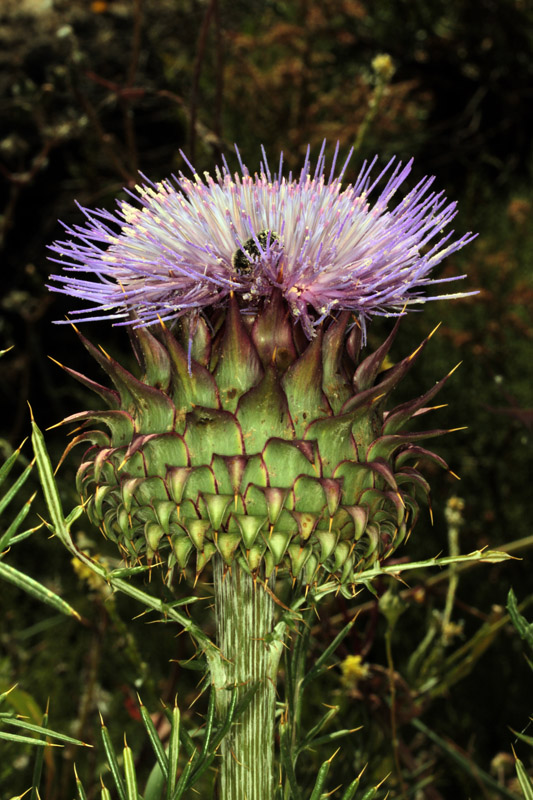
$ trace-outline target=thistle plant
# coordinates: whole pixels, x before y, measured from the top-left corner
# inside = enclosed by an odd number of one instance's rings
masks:
[[[432,188],[434,178],[423,178],[396,204],[392,199],[409,176],[412,166],[392,160],[378,172],[366,161],[353,184],[343,185],[351,155],[336,175],[337,150],[327,172],[324,146],[313,169],[308,153],[299,176],[284,175],[282,157],[276,173],[271,172],[264,152],[259,172],[252,175],[239,157],[240,173],[232,174],[226,162],[212,175],[179,176],[157,184],[145,181],[114,212],[81,208],[88,222],[66,230],[68,238],[51,246],[52,256],[64,269],[51,277],[50,289],[86,301],[89,307],[72,311],[73,320],[107,319],[128,329],[141,372],[138,378],[79,333],[79,338],[113,383],[109,389],[67,367],[66,371],[102,397],[108,410],[79,412],[63,421],[82,426],[67,450],[82,442],[89,443],[77,475],[77,487],[87,514],[130,564],[163,564],[168,585],[182,578],[213,578],[219,658],[209,661],[218,714],[223,719],[232,703],[253,688],[248,705],[221,743],[220,796],[226,800],[270,800],[274,795],[273,753],[277,670],[286,629],[274,620],[280,584],[288,578],[299,604],[337,590],[350,597],[356,584],[369,579],[408,537],[430,486],[420,470],[427,461],[446,467],[445,461],[420,443],[444,432],[438,429],[412,432],[407,423],[424,412],[449,375],[412,401],[391,408],[391,394],[423,350],[430,336],[413,352],[386,370],[384,364],[403,316],[414,305],[463,294],[433,294],[433,287],[452,279],[434,277],[434,267],[474,238],[445,231],[456,214],[456,205]],[[366,355],[367,325],[374,315],[399,317],[389,337],[373,352]]]

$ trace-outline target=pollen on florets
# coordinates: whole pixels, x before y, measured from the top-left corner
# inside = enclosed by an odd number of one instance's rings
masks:
[[[308,152],[298,179],[284,174],[282,156],[277,174],[271,172],[264,152],[259,171],[252,176],[239,156],[240,172],[232,174],[227,164],[202,178],[192,169],[192,179],[182,174],[155,184],[145,178],[128,201],[119,201],[115,211],[81,209],[88,220],[84,226],[65,227],[69,238],[51,245],[52,259],[62,265],[64,271],[51,277],[50,289],[88,302],[90,307],[70,312],[80,321],[110,319],[117,324],[142,326],[223,305],[234,295],[241,298],[244,311],[253,312],[279,290],[310,339],[322,320],[344,309],[356,313],[364,335],[366,322],[374,315],[397,315],[410,306],[443,297],[426,293],[429,286],[456,279],[430,277],[437,263],[475,238],[470,232],[453,240],[453,231],[443,232],[456,214],[456,203],[447,201],[443,193],[432,191],[433,177],[425,177],[394,206],[392,200],[411,172],[412,160],[405,165],[392,158],[375,177],[371,176],[378,157],[364,163],[354,183],[343,183],[352,152],[336,176],[337,147],[327,176],[324,144],[313,170]]]

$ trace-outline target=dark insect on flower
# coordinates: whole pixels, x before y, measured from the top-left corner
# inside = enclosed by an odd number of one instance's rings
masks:
[[[232,265],[237,272],[242,275],[248,275],[252,273],[253,269],[253,264],[263,255],[268,258],[270,255],[270,247],[271,243],[277,242],[279,238],[276,234],[268,230],[264,230],[245,241],[242,248],[234,252],[232,259]]]

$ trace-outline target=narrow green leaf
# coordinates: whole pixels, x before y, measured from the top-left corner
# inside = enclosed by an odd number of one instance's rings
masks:
[[[43,747],[60,747],[63,745],[54,744],[38,739],[31,737],[15,734],[8,733],[4,731],[0,731],[0,739],[13,742],[33,745]]]
[[[168,780],[168,759],[154,724],[148,711],[144,705],[140,702],[140,709],[141,717],[148,735],[158,763],[166,780]]]
[[[132,750],[126,743],[123,749],[124,770],[127,800],[138,800],[137,782]]]
[[[233,687],[226,718],[214,738],[212,746],[213,753],[217,749],[220,743],[228,731],[233,721],[237,705],[237,687]]]
[[[214,759],[216,752],[215,748],[210,746],[216,711],[215,694],[215,689],[211,687],[204,731],[204,738],[199,758],[194,765],[194,772],[192,773],[188,783],[188,788],[194,784],[209,767]]]
[[[51,463],[42,433],[32,418],[32,442],[38,469],[41,484],[54,529],[56,534],[68,548],[69,542],[69,531],[66,525],[61,502]]]
[[[79,800],[87,800],[87,795],[84,788],[82,783],[77,773],[75,765],[74,767],[75,777],[77,791]]]
[[[35,494],[22,506],[22,507],[7,529],[0,538],[0,552],[9,546],[18,529],[27,515],[31,507]]]
[[[27,538],[32,535],[37,531],[41,529],[44,523],[39,524],[39,525],[15,535],[10,539],[10,547],[17,543]]]
[[[177,784],[173,798],[176,800],[180,800],[188,787],[188,779],[193,766],[194,756],[191,756],[184,769]]]
[[[291,744],[290,727],[288,723],[280,723],[280,759],[285,772],[293,799],[294,800],[302,800],[301,793],[297,782],[292,759]]]
[[[314,748],[318,747],[324,744],[329,744],[333,743],[339,739],[351,734],[360,729],[359,727],[354,729],[346,729],[334,731],[329,734],[318,737],[313,740],[306,746]],[[305,748],[301,746],[298,749],[299,752]]]
[[[375,797],[377,793],[378,787],[372,787],[363,795],[362,800],[374,800]]]
[[[172,710],[170,738],[168,752],[168,776],[166,796],[167,800],[173,798],[176,786],[180,739],[179,735],[180,729],[180,715],[179,708],[175,702]]]
[[[200,763],[204,759],[208,753],[215,718],[216,706],[215,700],[216,692],[214,688],[212,687],[210,692],[204,730],[204,738],[200,755]]]
[[[341,642],[348,634],[355,623],[356,619],[355,615],[341,630],[328,647],[324,650],[304,677],[302,683],[302,690],[321,673],[323,666]]]
[[[311,794],[309,800],[320,800],[325,782],[330,768],[331,758],[322,763],[320,768],[315,783],[315,785]]]
[[[342,796],[341,800],[353,800],[356,792],[360,784],[360,776],[353,780],[346,789]]]
[[[9,582],[46,604],[67,615],[72,616],[79,620],[81,619],[80,615],[65,601],[60,597],[37,581],[28,576],[5,563],[0,562],[0,577]]]
[[[58,732],[52,730],[45,726],[40,726],[26,721],[22,719],[14,718],[5,718],[1,720],[6,724],[16,727],[21,727],[28,731],[56,739],[62,742],[74,744],[79,746],[92,747],[88,745],[81,741]]]
[[[521,760],[515,757],[515,767],[519,783],[525,800],[533,800],[533,784]]]
[[[111,800],[111,795],[109,791],[106,787],[102,781],[101,790],[101,800]]]
[[[196,748],[191,758],[191,768],[194,767],[193,773],[188,777],[186,786],[183,787],[183,790],[190,788],[209,768],[214,760],[218,748],[222,740],[229,730],[232,723],[237,716],[237,691],[235,686],[232,692],[226,718],[223,724],[216,734],[212,741],[208,751],[204,752],[204,746],[202,749],[203,756],[196,761],[194,760],[197,753]],[[182,794],[175,796],[175,799]]]
[[[430,729],[419,719],[414,718],[411,723],[414,727],[421,731],[439,747],[468,774],[472,774],[472,762],[461,754],[452,744],[439,736]],[[518,800],[517,795],[511,792],[500,784],[490,775],[476,765],[475,770],[476,777],[489,787],[510,800]]]
[[[336,706],[334,708],[330,708],[312,728],[308,732],[299,748],[299,752],[311,744],[317,735],[338,712],[340,707]]]
[[[32,461],[25,469],[2,498],[0,500],[0,515],[2,514],[7,506],[16,495],[27,479],[33,467],[34,461]]]
[[[118,766],[118,761],[107,729],[102,721],[101,735],[105,753],[117,790],[120,800],[128,800],[126,793],[126,788]]]
[[[533,624],[528,622],[524,616],[519,611],[517,601],[513,589],[510,589],[508,593],[507,602],[507,608],[514,626],[522,639],[526,642],[533,651]]]
[[[26,438],[22,443],[17,450],[13,451],[0,468],[0,486],[8,475],[18,458],[20,454],[22,448],[26,440]]]

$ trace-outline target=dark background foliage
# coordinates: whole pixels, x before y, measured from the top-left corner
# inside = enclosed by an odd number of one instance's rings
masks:
[[[469,300],[432,304],[403,323],[392,357],[399,357],[415,346],[440,319],[443,324],[400,392],[407,398],[430,386],[461,359],[464,363],[443,392],[437,425],[469,428],[443,439],[438,448],[462,481],[437,471],[432,477],[435,524],[424,515],[404,552],[414,559],[447,550],[444,505],[455,494],[465,499],[462,551],[523,540],[514,553],[524,560],[495,567],[475,567],[461,578],[454,615],[458,627],[446,650],[434,652],[425,674],[408,672],[408,659],[444,604],[445,585],[415,580],[393,638],[394,660],[404,686],[399,718],[403,764],[413,775],[430,776],[420,798],[499,797],[410,723],[417,716],[467,758],[511,786],[509,725],[522,731],[532,710],[531,678],[512,627],[498,625],[510,584],[523,600],[531,593],[529,542],[532,407],[530,389],[533,292],[530,269],[532,252],[532,127],[527,113],[533,98],[533,7],[525,0],[299,0],[295,1],[223,0],[5,0],[0,9],[0,239],[3,259],[3,290],[0,302],[0,348],[15,347],[1,362],[2,446],[6,453],[29,433],[28,399],[42,428],[95,403],[85,390],[69,381],[48,355],[100,380],[99,373],[68,327],[51,324],[65,317],[73,303],[47,291],[46,245],[63,235],[59,222],[83,224],[76,204],[111,208],[117,195],[137,182],[139,169],[155,180],[183,168],[180,147],[201,172],[231,153],[234,141],[252,169],[258,162],[261,142],[275,163],[281,149],[289,168],[298,166],[309,142],[316,153],[324,137],[331,152],[337,139],[345,152],[357,141],[358,150],[349,179],[365,156],[415,157],[414,181],[430,172],[449,196],[459,200],[457,231],[478,230],[478,240],[443,265],[442,274],[468,274],[462,288],[481,290]],[[187,642],[132,617],[131,608],[110,599],[73,570],[64,551],[43,532],[12,552],[12,563],[61,593],[81,611],[84,625],[63,620],[6,585],[2,587],[0,690],[19,680],[19,708],[41,710],[51,697],[53,725],[93,742],[97,736],[97,706],[112,717],[119,741],[123,728],[136,745],[136,689],[155,710],[160,697],[170,702],[179,684],[185,709],[196,694],[195,680],[169,659],[185,659],[193,652]],[[346,687],[335,668],[313,702],[339,702],[346,727],[365,723],[365,735],[355,734],[339,761],[337,782],[348,780],[370,760],[369,779],[380,780],[392,768],[383,619],[367,595],[359,624],[337,656],[361,653],[374,670],[367,685]],[[47,755],[46,800],[62,800],[72,795],[72,758],[97,789],[101,756],[67,752]],[[29,754],[1,744],[0,784],[7,798],[24,788]],[[126,333],[97,322],[84,332],[124,361],[131,362]],[[325,609],[316,633],[315,656],[353,610],[337,600]],[[384,52],[391,55],[397,71],[381,94],[371,59]],[[66,509],[74,505],[75,454],[58,473]],[[49,431],[48,443],[56,462],[66,443],[64,429]],[[77,531],[94,551],[104,552],[99,535],[86,524]],[[449,656],[475,639],[456,676]],[[371,328],[371,344],[379,341],[391,324],[385,321]],[[423,688],[429,675],[436,690]],[[392,778],[392,796],[401,796]],[[195,725],[194,706],[187,718]]]

